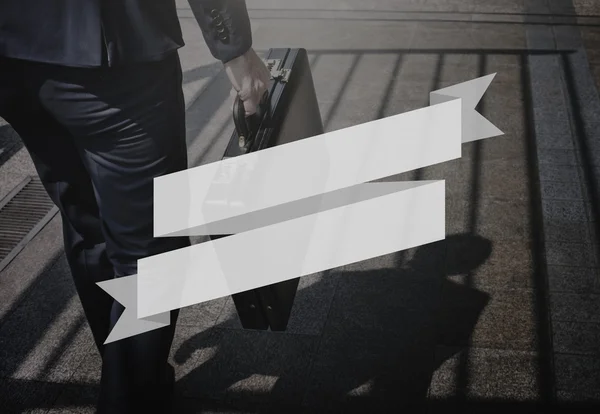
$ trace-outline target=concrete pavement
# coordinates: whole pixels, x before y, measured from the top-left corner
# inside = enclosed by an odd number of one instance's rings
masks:
[[[265,51],[272,47],[304,47],[309,51],[322,116],[328,131],[427,106],[430,91],[497,71],[497,75],[479,107],[483,115],[505,132],[505,136],[463,145],[463,158],[389,179],[446,179],[447,240],[303,278],[287,333],[242,331],[230,299],[225,298],[182,310],[171,359],[176,369],[179,409],[181,413],[480,412],[542,412],[544,404],[555,404],[566,412],[597,411],[600,403],[600,287],[598,252],[600,184],[600,106],[599,91],[600,10],[595,2],[579,0],[419,0],[335,1],[248,0],[256,50]],[[92,413],[99,376],[99,362],[62,254],[59,216],[54,218],[0,274],[0,413]],[[181,51],[187,109],[187,132],[191,167],[220,159],[232,130],[228,81],[208,51],[185,0],[177,0],[187,46]],[[29,158],[7,126],[0,126],[0,199],[29,174],[34,174]]]

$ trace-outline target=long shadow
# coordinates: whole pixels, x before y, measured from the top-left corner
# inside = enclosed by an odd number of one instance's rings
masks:
[[[0,320],[0,342],[3,355],[10,349],[10,355],[4,355],[0,360],[0,377],[7,377],[16,372],[29,353],[43,337],[48,327],[54,322],[56,318],[65,308],[74,295],[74,290],[61,289],[63,285],[57,285],[57,281],[52,272],[60,258],[60,254],[53,258],[49,262],[40,272],[40,276],[33,281],[18,297],[14,299],[12,305]],[[28,322],[28,329],[24,332],[20,332],[23,320],[14,320],[16,312],[24,307],[26,301],[32,302],[48,294],[43,307],[45,312],[36,314],[36,320]],[[18,346],[8,346],[13,341],[18,340]],[[17,335],[11,337],[11,333]]]
[[[529,195],[529,213],[531,218],[530,233],[532,244],[532,258],[533,262],[532,283],[534,295],[534,310],[536,321],[537,350],[539,359],[537,380],[539,385],[541,399],[545,404],[555,403],[555,378],[553,356],[553,349],[550,318],[550,308],[545,257],[546,248],[544,238],[543,212],[537,153],[532,93],[531,89],[529,63],[527,57],[523,56],[521,60],[521,87],[525,101],[525,137]]]
[[[600,147],[593,141],[599,139],[587,133],[583,113],[580,95],[576,84],[572,62],[567,55],[562,55],[562,63],[569,102],[572,109],[571,113],[572,115],[576,144],[579,150],[579,153],[585,186],[588,193],[588,198],[590,205],[590,218],[596,218],[588,224],[594,227],[594,238],[593,242],[600,243],[600,219],[600,182],[600,171],[594,168],[600,165],[598,158],[600,158]]]
[[[0,128],[0,168],[14,155],[24,147],[22,141],[14,129],[9,125],[2,125]]]
[[[300,398],[306,390],[298,382],[297,373],[289,369],[290,362],[276,357],[267,363],[252,365],[252,373],[232,371],[228,367],[243,363],[238,343],[220,342],[218,333],[228,322],[223,322],[190,338],[177,349],[174,356],[176,363],[185,364],[198,350],[214,347],[219,348],[215,356],[179,380],[177,386],[184,397],[194,394],[208,399],[207,393],[229,395],[223,402],[239,409],[276,411],[285,407],[285,412],[307,409],[317,412],[364,412],[365,405],[346,395],[367,382],[372,384],[372,391],[366,403],[374,412],[399,412],[385,410],[407,408],[425,410],[427,401],[426,396],[432,374],[443,361],[439,360],[437,366],[432,363],[436,345],[440,337],[468,338],[488,300],[488,294],[449,281],[444,276],[463,273],[477,267],[487,260],[492,250],[492,242],[481,237],[465,235],[454,235],[442,241],[414,249],[412,260],[403,266],[371,271],[332,270],[330,277],[343,277],[319,348],[313,348],[316,360],[311,379],[310,394],[304,408],[300,405],[301,400],[285,401],[290,394]],[[251,374],[259,374],[278,378],[269,396],[275,402],[270,408],[265,406],[264,396],[250,392],[227,392],[233,384],[249,378]],[[460,317],[446,316],[441,324],[437,317],[437,307],[442,287],[445,292],[445,303],[471,303],[470,313],[461,313]],[[281,347],[288,335],[275,335],[266,333],[256,337],[261,346]],[[323,282],[318,282],[298,292],[298,302],[305,296],[313,296]],[[194,412],[198,407],[189,403],[188,407],[178,407],[180,413]],[[240,335],[249,335],[247,330]]]

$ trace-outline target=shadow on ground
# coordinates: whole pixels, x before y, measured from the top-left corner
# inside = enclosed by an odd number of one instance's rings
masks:
[[[4,164],[15,154],[23,147],[22,141],[18,135],[10,125],[0,125],[0,167]]]
[[[327,277],[343,278],[337,289],[337,305],[333,304],[319,350],[306,346],[318,355],[312,368],[316,383],[309,384],[309,396],[305,403],[309,412],[363,412],[426,406],[428,389],[432,374],[442,362],[432,359],[438,343],[466,343],[489,298],[487,294],[448,280],[445,276],[463,274],[474,270],[488,258],[492,249],[492,242],[481,237],[466,235],[454,235],[445,240],[415,249],[413,258],[407,264],[392,268],[368,271],[334,270]],[[190,338],[179,347],[174,357],[176,363],[185,364],[198,349],[217,348],[213,357],[178,381],[177,386],[184,398],[202,394],[223,395],[233,408],[254,412],[267,409],[271,412],[299,412],[298,404],[285,404],[291,394],[299,400],[302,396],[288,390],[298,386],[308,378],[297,378],[293,369],[288,371],[293,363],[283,360],[279,355],[287,356],[285,350],[274,351],[267,348],[279,344],[266,337],[277,333],[256,334],[248,332],[248,350],[238,344],[218,341],[220,324]],[[277,379],[268,394],[229,391],[235,384],[256,374]],[[273,361],[259,364],[261,371],[246,375],[239,371],[225,368],[252,364],[261,352],[269,354]],[[369,397],[346,397],[364,384],[369,384]],[[319,282],[298,292],[297,300],[302,301],[302,295],[312,295],[321,287]],[[190,400],[177,412],[192,413],[199,408]],[[449,307],[456,309],[459,303],[466,312],[450,314],[443,311]],[[273,396],[280,400],[273,406]],[[264,406],[269,398],[269,408]],[[298,340],[305,340],[300,334]]]

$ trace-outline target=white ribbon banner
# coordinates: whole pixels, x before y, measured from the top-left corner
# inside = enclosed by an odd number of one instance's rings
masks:
[[[474,110],[495,75],[493,74],[430,93],[429,107],[309,138],[161,177],[155,180],[154,215],[156,238],[186,235],[233,234],[228,237],[138,260],[138,275],[102,282],[98,285],[126,307],[105,344],[169,325],[169,311],[249,290],[445,239],[445,190],[443,181],[394,182],[374,183],[368,182],[461,157],[461,143],[502,135],[501,131]]]

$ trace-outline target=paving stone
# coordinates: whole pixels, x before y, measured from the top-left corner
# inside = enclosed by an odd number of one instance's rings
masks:
[[[287,329],[287,332],[295,334],[318,335],[322,333],[330,306],[334,296],[339,278],[329,272],[325,272],[308,276],[301,278]]]
[[[436,74],[440,66],[443,65],[448,55],[442,52],[438,53],[421,53],[409,52],[401,55],[400,67],[398,73],[398,83],[395,87],[394,92],[399,93],[412,89],[413,85],[423,85],[423,88],[430,91],[439,88],[436,84]],[[423,90],[426,93],[419,96],[425,99],[428,104],[429,98],[428,91]]]
[[[557,48],[561,49],[570,50],[579,48],[582,44],[582,41],[580,33],[577,27],[567,26],[558,26],[558,25],[554,27],[554,32],[557,45]],[[571,9],[571,13],[574,11],[569,7]]]
[[[555,292],[550,295],[552,321],[575,322],[600,322],[600,295],[589,293],[561,293]]]
[[[598,122],[597,115],[600,112],[600,100],[594,82],[589,71],[589,64],[579,39],[579,44],[574,48],[570,48],[575,51],[565,56],[565,58],[571,69],[570,76],[566,79],[568,83],[572,85],[573,90],[570,91],[570,105],[574,107],[577,111],[577,119],[584,123],[591,122]]]
[[[505,141],[507,138],[515,136],[521,138],[525,135],[527,120],[527,108],[526,104],[522,99],[521,94],[513,92],[515,83],[518,83],[518,79],[512,82],[510,87],[505,84],[495,84],[494,88],[490,87],[486,92],[480,103],[482,106],[481,114],[501,130],[505,135],[479,141],[484,146],[491,141]]]
[[[535,351],[538,343],[534,305],[535,296],[532,292],[519,290],[501,291],[496,291],[490,294],[471,288],[461,286],[463,301],[448,300],[449,295],[445,290],[443,300],[438,317],[440,339],[439,344],[449,346],[467,346],[470,342],[473,346],[480,347],[512,350]],[[456,286],[446,285],[446,290],[458,290]]]
[[[567,165],[539,164],[539,172],[540,180],[559,182],[573,183],[577,185],[579,184],[579,176],[577,166]]]
[[[55,216],[27,245],[19,254],[1,273],[0,306],[0,325],[4,323],[5,318],[17,307],[21,300],[28,296],[36,283],[54,264],[62,252],[62,222],[59,216]]]
[[[37,381],[21,379],[16,379],[0,378],[0,404],[3,414],[19,414],[37,409],[45,411],[49,410],[65,385],[58,383]]]
[[[440,257],[434,254],[418,253],[417,257],[413,257],[408,268],[402,269],[386,268],[374,270],[356,271],[340,271],[335,300],[333,306],[344,307],[346,315],[353,315],[354,323],[364,322],[370,328],[376,328],[380,323],[383,330],[387,325],[386,319],[392,317],[395,310],[399,308],[409,308],[430,309],[438,305],[443,271],[444,256]],[[426,245],[420,250],[430,252]]]
[[[600,138],[600,122],[597,120],[588,120],[583,126],[583,131],[586,137],[580,137],[585,139],[586,148],[590,152],[592,156],[591,158],[594,165],[599,165],[600,159],[600,145],[598,142]]]
[[[67,383],[61,389],[53,405],[53,409],[59,412],[89,414],[96,412],[95,407],[99,397],[102,360],[96,348],[92,347],[87,349],[79,365],[69,378]]]
[[[541,188],[541,192],[542,198],[546,199],[559,200],[583,200],[583,195],[580,185],[573,183],[557,182],[547,181],[540,181]]]
[[[0,199],[4,198],[16,186],[29,175],[36,175],[36,171],[28,151],[24,147],[17,151],[13,145],[11,150],[16,151],[11,157],[0,163]]]
[[[520,56],[516,54],[496,55],[491,55],[487,55],[485,63],[486,67],[486,72],[496,74],[490,88],[494,85],[492,90],[494,93],[490,94],[486,93],[484,96],[485,102],[493,97],[498,96],[497,93],[503,90],[505,94],[515,98],[515,102],[519,104],[523,103],[522,90],[515,88],[506,89],[508,85],[521,84],[522,60]]]
[[[76,383],[74,384],[66,384],[62,390],[59,396],[53,404],[53,410],[63,413],[92,414],[96,413],[96,406],[98,401],[100,390],[99,384]]]
[[[514,30],[514,26],[510,25],[505,25],[499,24],[494,26],[494,30],[490,30],[490,26],[487,24],[482,24],[474,22],[470,27],[471,33],[474,39],[476,47],[484,49],[521,49],[526,47],[526,39],[524,30]]]
[[[556,82],[557,76],[561,76],[560,57],[555,53],[546,53],[544,54],[536,54],[528,56],[528,65],[529,69],[532,104],[534,108],[544,108],[543,114],[548,114],[552,105],[557,105],[557,114],[566,114],[565,110],[566,108],[564,96],[560,83]],[[553,118],[540,119],[540,121],[552,122]]]
[[[477,225],[476,230],[478,234],[494,241],[509,240],[529,240],[531,237],[531,223],[529,215],[529,204],[524,200],[500,200],[485,198],[479,202],[478,209]]]
[[[479,165],[472,161],[459,164],[461,168],[447,174],[449,178],[456,184],[452,187],[447,188],[447,193],[454,195],[466,197],[470,197],[469,200],[484,198],[515,199],[527,200],[529,197],[529,186],[527,181],[522,178],[527,176],[527,163],[523,160],[506,160],[500,159],[496,160],[483,162]],[[477,194],[473,194],[476,182],[478,186],[478,190]]]
[[[473,283],[473,287],[488,292],[499,290],[528,289],[533,287],[532,283],[533,263],[533,254],[528,240],[512,240],[498,241],[492,240],[490,256],[477,269],[472,276]]]
[[[548,148],[571,149],[574,147],[571,125],[563,91],[560,84],[554,83],[550,85],[546,85],[544,91],[533,91],[534,99],[532,103],[535,127],[537,145],[541,148]],[[547,99],[552,98],[552,100],[542,100],[537,99],[544,97]],[[560,74],[556,72],[556,77]]]
[[[400,56],[396,54],[388,54],[378,55],[364,55],[358,62],[352,74],[350,81],[344,88],[344,100],[358,100],[364,103],[369,102],[380,103],[389,90],[390,84],[398,74],[395,65]],[[378,73],[378,76],[373,76],[373,73]]]
[[[529,49],[544,50],[555,50],[556,46],[553,35],[551,27],[544,26],[528,25],[526,32],[527,45]],[[529,59],[535,60],[537,56],[535,57],[529,57]]]
[[[576,147],[571,137],[570,131],[566,132],[557,132],[553,131],[556,126],[550,125],[545,127],[552,131],[542,132],[536,132],[536,142],[538,147],[542,149],[553,149],[574,150]]]
[[[348,307],[348,302],[335,301],[320,347],[312,368],[309,386],[304,403],[313,412],[329,412],[338,405],[348,406],[350,397],[360,396],[367,400],[372,409],[379,411],[385,407],[393,412],[408,405],[424,401],[431,374],[431,364],[434,347],[433,314],[421,309],[411,309],[389,306],[386,314],[373,310],[374,303],[357,297],[352,307]]]
[[[542,202],[542,210],[545,217],[551,220],[565,221],[578,222],[582,222],[586,220],[586,216],[585,205],[583,201],[574,199],[567,200],[549,199],[544,199]],[[574,188],[578,187],[577,185],[573,185]]]
[[[512,161],[517,162],[523,162],[526,158],[526,141],[524,140],[522,132],[510,132],[503,128],[500,122],[492,120],[492,116],[486,117],[487,119],[503,131],[505,135],[479,141],[463,144],[462,149],[461,160],[470,160],[478,156],[481,162],[503,160],[508,162]]]
[[[552,324],[553,338],[553,343],[554,351],[559,353],[600,356],[600,348],[598,345],[600,342],[600,323],[586,322],[555,322]]]
[[[100,385],[102,364],[102,360],[99,353],[96,348],[93,348],[88,350],[77,369],[70,378],[70,382],[77,384],[80,383]]]
[[[88,348],[93,345],[91,333],[87,326],[79,300],[76,294],[64,255],[47,273],[42,276],[27,298],[3,324],[0,330],[0,376],[31,380],[35,379],[62,382],[67,380],[79,364]]]
[[[544,237],[546,241],[551,242],[580,243],[591,243],[590,227],[590,223],[586,221],[577,222],[554,219],[548,217],[544,217]]]
[[[343,100],[339,105],[337,111],[331,117],[326,119],[326,132],[343,129],[351,127],[374,120],[376,119],[379,108],[379,105],[375,103],[366,103],[359,100]]]
[[[587,218],[590,223],[596,223],[600,218],[600,214],[597,214],[596,211],[594,204],[590,201],[588,201],[584,204],[586,204]]]
[[[435,85],[438,89],[472,80],[482,75],[480,71],[481,62],[484,58],[482,54],[475,51],[463,53],[453,53],[451,51],[444,53],[443,51],[439,56],[438,64],[433,78],[438,83]]]
[[[593,254],[593,246],[588,244],[565,243],[561,242],[548,242],[546,245],[546,260],[548,265],[557,265],[581,267],[593,267],[597,265]]]
[[[455,196],[447,195],[445,208],[446,214],[446,235],[464,233],[468,231],[468,223],[467,216],[469,212],[469,202],[463,199]],[[450,181],[446,181],[446,186],[448,187]]]
[[[575,16],[575,11],[574,4],[572,0],[556,0],[552,2],[548,2],[548,6],[551,13],[562,14],[570,16]]]
[[[587,388],[589,389],[573,390],[566,391],[562,390],[557,390],[556,394],[558,403],[570,410],[578,410],[575,412],[582,412],[593,413],[597,412],[600,401],[600,398],[595,390]]]
[[[489,260],[493,247],[493,242],[479,235],[465,234],[460,234],[448,235],[443,242],[438,245],[445,248],[444,273],[447,277],[462,275],[469,272],[478,272],[485,263]],[[427,257],[428,252],[426,250],[422,257]]]
[[[466,358],[468,381],[467,389],[463,390],[469,400],[535,401],[538,397],[539,391],[537,380],[539,360],[536,354],[532,352],[523,352],[492,349],[469,348],[465,349],[445,347],[441,346],[436,349],[436,370],[433,376],[430,389],[430,398],[450,398],[458,395],[459,389],[457,385],[461,375],[461,360]]]
[[[477,325],[481,314],[488,305],[491,298],[489,294],[453,281],[449,280],[444,283],[441,302],[436,319],[436,330],[437,342],[446,345],[460,345],[467,344],[472,336],[473,332]]]
[[[596,293],[600,293],[600,274],[597,269],[578,267],[552,266],[548,266],[547,269],[548,274],[549,288],[551,292],[579,293],[581,294]]]
[[[6,162],[14,155],[20,151],[23,147],[23,143],[20,137],[16,131],[9,125],[4,121],[0,121],[0,166]],[[0,193],[0,199],[4,195]]]
[[[575,10],[578,15],[591,15],[600,14],[600,5],[596,1],[592,0],[571,0]]]
[[[358,55],[346,54],[324,54],[318,56],[318,62],[312,72],[316,92],[321,106],[321,102],[335,102],[340,99],[345,90],[345,83],[352,81],[352,76],[357,66],[362,58]],[[329,112],[325,111],[326,115]]]
[[[570,166],[574,166],[578,164],[578,162],[574,150],[548,149],[550,148],[538,148],[537,154],[539,164],[564,165]]]
[[[593,193],[596,197],[599,193],[600,187],[600,166],[594,164],[596,163],[595,159],[600,155],[592,154],[588,151],[579,150],[577,153],[580,175],[582,178],[582,183],[584,190],[584,198],[591,199]]]
[[[437,49],[475,49],[478,47],[472,34],[469,23],[449,22],[420,22],[415,26],[414,33],[411,44],[411,48],[416,49],[436,48]]]
[[[383,117],[396,115],[412,111],[421,109],[429,105],[427,101],[422,98],[418,98],[412,99],[409,97],[407,98],[391,99],[389,103],[385,106],[380,113],[378,107],[378,113]]]
[[[225,298],[218,299],[187,307],[181,309],[178,318],[177,325],[184,325],[204,327],[209,327],[215,324],[224,306],[227,299]]]
[[[220,329],[211,329],[190,337],[181,345],[175,347],[174,360],[180,364],[187,359],[181,353],[188,355],[184,374],[178,376],[177,387],[179,393],[188,398],[214,398],[228,400],[247,399],[253,402],[285,402],[291,404],[299,404],[306,385],[306,377],[317,343],[315,337],[277,333]],[[194,349],[194,354],[188,353]]]
[[[578,400],[591,400],[600,401],[600,358],[596,357],[558,354],[555,357],[556,385],[560,399],[575,395],[579,396]]]

